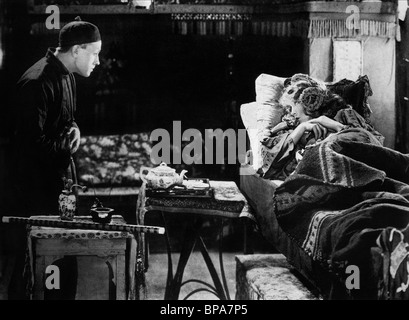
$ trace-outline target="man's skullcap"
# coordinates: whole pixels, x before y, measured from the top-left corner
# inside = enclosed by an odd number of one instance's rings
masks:
[[[69,47],[74,45],[78,45],[82,44],[95,42],[101,40],[100,33],[98,27],[91,23],[83,21],[81,21],[80,17],[76,17],[75,21],[70,22],[63,27],[60,31],[59,36],[59,47]]]

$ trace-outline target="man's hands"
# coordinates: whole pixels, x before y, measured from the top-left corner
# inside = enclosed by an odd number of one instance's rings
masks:
[[[68,132],[69,140],[70,144],[69,146],[71,154],[75,153],[78,149],[80,144],[80,132],[78,128],[76,127],[71,127]]]

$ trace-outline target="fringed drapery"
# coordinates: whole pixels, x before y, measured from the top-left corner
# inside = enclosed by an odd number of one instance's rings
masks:
[[[173,25],[173,33],[178,34],[184,35],[193,34],[206,36],[207,35],[217,35],[221,36],[228,35],[239,35],[248,34],[251,25],[242,21],[182,21],[175,21]]]
[[[391,38],[397,38],[397,24],[394,22],[390,22],[371,20],[361,20],[354,24],[349,25],[346,19],[335,19],[331,20],[317,19],[299,19],[288,21],[277,21],[272,19],[260,18],[255,15],[249,14],[194,14],[178,13],[171,15],[172,29],[172,34],[188,35],[217,36],[236,35],[234,36],[255,35],[281,37],[322,38],[328,38],[332,37],[341,38],[374,37]],[[33,23],[31,27],[31,34],[35,35],[58,34],[58,30],[48,30],[43,22]]]
[[[341,20],[311,20],[309,25],[308,38],[322,38],[329,37],[352,38],[360,36],[364,36],[390,38],[395,38],[396,34],[396,23],[387,22],[371,20],[361,20],[355,24],[348,25],[346,19]]]
[[[213,13],[206,14],[206,13],[177,13],[170,15],[173,22],[173,33],[184,35],[190,34],[205,35],[241,35],[249,32],[249,26],[251,22],[252,14],[243,14]]]
[[[173,20],[173,27],[174,33],[184,35],[192,34],[203,35],[235,35],[239,36],[244,35],[257,35],[281,37],[307,37],[308,33],[308,22],[306,21],[255,21],[247,20],[243,21],[233,20],[209,20],[205,21],[189,20]]]
[[[224,35],[228,34],[235,35],[261,35],[281,37],[289,37],[294,36],[298,37],[319,38],[333,37],[346,38],[353,38],[361,36],[368,36],[388,38],[396,38],[397,27],[396,23],[372,20],[362,20],[349,23],[347,19],[339,19],[327,20],[321,19],[282,21],[278,21],[266,19],[261,19],[251,14],[202,14],[172,14],[174,32],[183,35],[189,34],[210,35]]]

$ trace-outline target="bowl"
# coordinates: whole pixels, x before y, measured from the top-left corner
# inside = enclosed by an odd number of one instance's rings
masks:
[[[112,218],[112,214],[114,210],[114,209],[106,207],[97,207],[95,208],[91,208],[91,213],[92,219],[94,222],[101,223],[108,223],[110,222]]]

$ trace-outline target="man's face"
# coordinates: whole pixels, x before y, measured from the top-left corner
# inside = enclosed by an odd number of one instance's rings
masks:
[[[99,54],[101,50],[102,42],[98,40],[97,42],[93,42],[83,46],[79,46],[75,58],[76,72],[81,75],[88,78],[96,66],[100,64],[99,58]]]

